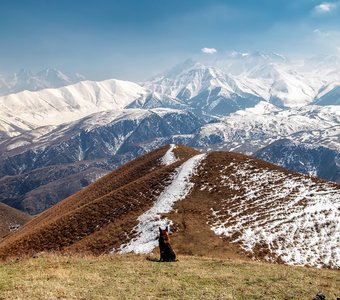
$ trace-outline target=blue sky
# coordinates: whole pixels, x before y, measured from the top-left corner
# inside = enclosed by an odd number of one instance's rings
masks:
[[[53,67],[70,72],[79,72],[91,79],[117,78],[135,80],[143,80],[189,57],[198,57],[202,55],[222,55],[227,51],[249,51],[276,52],[291,56],[308,56],[321,53],[340,54],[340,1],[290,0],[237,0],[98,0],[0,0],[0,74],[10,74],[21,68],[37,71],[46,67]],[[201,48],[215,48],[217,53],[203,54]]]

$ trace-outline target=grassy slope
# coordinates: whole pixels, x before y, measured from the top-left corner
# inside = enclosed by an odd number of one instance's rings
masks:
[[[12,225],[17,224],[22,225],[27,222],[30,218],[30,216],[22,212],[4,204],[0,202],[0,239],[9,233],[9,226]]]
[[[91,252],[97,254],[108,253],[113,249],[128,241],[127,235],[137,224],[137,217],[150,208],[159,194],[163,189],[166,182],[170,180],[173,170],[184,161],[180,161],[168,166],[163,166],[160,160],[168,150],[169,146],[164,146],[120,167],[77,193],[65,199],[46,211],[34,218],[17,232],[0,241],[0,258],[16,257],[43,251],[56,251],[60,250],[77,253]],[[196,154],[197,151],[185,146],[180,146],[175,149],[176,156],[184,160]]]
[[[89,257],[65,256],[49,255],[45,254],[35,258],[12,261],[0,264],[0,299],[144,299],[312,299],[318,290],[322,290],[328,299],[335,299],[339,294],[340,279],[339,272],[334,270],[295,267],[237,260],[226,260],[192,257],[180,257],[180,261],[175,263],[159,263],[146,260],[144,256],[117,255],[113,256]]]

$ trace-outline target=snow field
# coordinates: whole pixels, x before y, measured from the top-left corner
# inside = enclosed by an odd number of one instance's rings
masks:
[[[267,245],[269,252],[264,258],[270,261],[274,261],[278,258],[288,264],[340,268],[340,197],[339,190],[335,185],[328,183],[315,183],[310,178],[292,177],[278,171],[263,170],[251,168],[251,164],[245,163],[238,166],[230,165],[221,171],[220,178],[223,185],[236,192],[232,199],[224,199],[224,210],[216,211],[212,210],[213,222],[211,228],[217,235],[235,236],[231,242],[240,242],[244,250],[254,253],[255,249]],[[233,168],[233,175],[229,177],[222,175],[227,168]],[[243,193],[239,193],[241,189]]]

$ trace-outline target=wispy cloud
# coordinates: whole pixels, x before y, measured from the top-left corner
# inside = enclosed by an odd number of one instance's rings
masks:
[[[202,47],[201,51],[206,54],[213,54],[217,53],[217,49],[213,48],[205,48],[207,47],[203,48]]]
[[[331,11],[336,8],[337,4],[335,3],[334,3],[325,2],[320,4],[316,6],[314,7],[316,8],[314,8],[316,12],[321,13],[326,13]]]

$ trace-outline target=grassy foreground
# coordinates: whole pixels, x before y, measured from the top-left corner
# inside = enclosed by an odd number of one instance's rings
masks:
[[[127,299],[312,299],[319,290],[325,294],[327,299],[334,299],[339,296],[340,278],[340,272],[335,270],[325,270],[252,262],[181,256],[179,262],[173,263],[159,263],[146,260],[146,256],[136,256],[130,255],[118,256],[85,257],[65,256],[45,254],[35,258],[0,263],[0,299]]]

